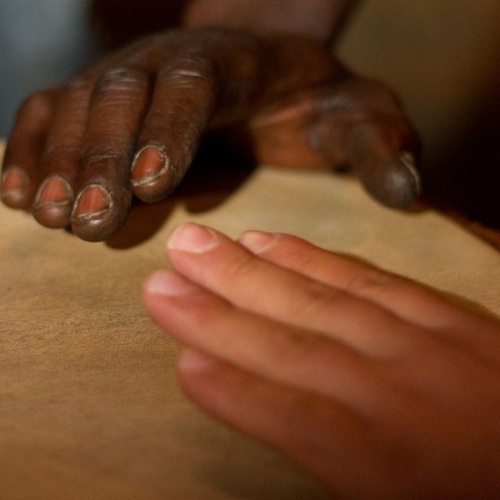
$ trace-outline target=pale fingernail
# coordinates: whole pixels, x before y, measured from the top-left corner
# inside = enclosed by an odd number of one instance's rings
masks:
[[[158,147],[154,146],[146,146],[137,154],[133,162],[131,180],[133,186],[136,187],[152,183],[168,169],[168,163],[166,157]]]
[[[247,231],[241,235],[238,241],[242,245],[253,253],[258,254],[263,252],[267,250],[273,246],[280,236],[278,233],[271,233],[259,231]]]
[[[155,295],[170,296],[179,295],[194,290],[195,286],[189,281],[173,271],[158,271],[149,277],[145,284],[145,290],[149,293]]]
[[[90,218],[102,215],[103,214],[108,211],[111,206],[111,199],[109,193],[102,187],[98,185],[90,185],[83,190],[78,199],[74,212],[74,216],[80,218]]]
[[[417,195],[420,195],[422,190],[422,184],[421,177],[416,167],[416,158],[412,153],[408,152],[401,153],[400,160],[401,162],[410,173],[412,177],[414,182]]]
[[[2,197],[14,196],[21,191],[28,187],[30,182],[28,177],[25,171],[19,167],[13,166],[5,168],[2,178],[1,185],[1,193]]]
[[[58,175],[54,175],[46,179],[39,191],[34,205],[35,209],[43,207],[48,205],[53,206],[62,206],[69,205],[73,199],[73,192],[68,182],[62,177]]]
[[[217,246],[219,240],[217,234],[209,228],[194,223],[188,222],[175,229],[167,242],[167,248],[171,249],[180,250],[192,253],[203,253]]]
[[[185,349],[181,354],[177,362],[177,368],[182,371],[189,372],[198,372],[207,371],[213,368],[216,363],[215,359],[209,356],[194,350],[190,349]]]

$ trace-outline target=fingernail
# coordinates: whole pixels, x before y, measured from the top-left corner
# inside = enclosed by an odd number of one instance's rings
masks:
[[[194,285],[186,279],[173,271],[158,271],[150,276],[146,282],[145,287],[147,292],[154,295],[171,296],[185,293],[194,289]]]
[[[172,249],[180,250],[192,253],[203,253],[217,246],[219,240],[217,234],[209,228],[193,223],[185,223],[174,230],[167,242],[167,248]]]
[[[136,156],[133,163],[131,179],[132,185],[136,187],[153,182],[160,176],[168,170],[168,162],[164,154],[156,146],[145,146]]]
[[[60,206],[69,205],[73,198],[73,193],[67,181],[57,174],[48,178],[43,184],[38,193],[35,204],[34,205],[36,209],[47,205],[56,206]]]
[[[370,177],[365,184],[366,189],[378,200],[388,207],[403,210],[409,209],[419,197],[421,189],[421,183],[420,176],[415,166],[415,157],[410,153],[402,153],[384,165],[381,165],[380,172],[374,171],[378,175]]]
[[[414,182],[417,195],[420,195],[422,188],[421,184],[422,184],[420,175],[416,167],[416,160],[414,154],[407,152],[401,153],[400,160],[401,162],[410,174],[412,177]]]
[[[191,372],[204,372],[209,370],[213,368],[216,364],[216,360],[210,356],[206,355],[194,350],[190,349],[186,349],[181,353],[177,362],[177,368],[182,371]]]
[[[2,198],[16,196],[21,191],[25,188],[29,186],[30,181],[26,173],[21,167],[12,166],[5,169],[2,177],[1,188],[1,194]]]
[[[107,191],[99,185],[91,185],[86,187],[79,197],[73,215],[77,217],[95,217],[108,211],[111,206],[111,200]]]
[[[263,252],[273,246],[275,242],[279,239],[280,235],[276,233],[270,233],[259,231],[248,231],[243,233],[238,240],[241,245],[242,245],[253,253],[258,254]]]

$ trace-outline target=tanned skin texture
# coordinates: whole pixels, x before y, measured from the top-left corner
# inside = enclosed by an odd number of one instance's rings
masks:
[[[421,186],[415,165],[420,143],[392,91],[383,84],[355,76],[333,56],[329,43],[354,2],[310,1],[201,0],[193,2],[162,2],[166,30],[134,40],[72,78],[65,86],[35,92],[22,104],[7,144],[0,193],[3,203],[12,208],[31,211],[38,223],[50,228],[70,228],[78,237],[90,241],[107,240],[125,224],[133,195],[146,202],[155,202],[169,195],[185,175],[207,131],[233,127],[236,142],[240,134],[250,146],[254,161],[290,168],[325,169],[352,167],[369,193],[383,203],[394,208],[407,208],[417,197]],[[142,11],[146,29],[148,14],[161,4],[150,0],[139,9],[135,2],[127,2],[130,17]],[[103,26],[116,1],[103,0],[96,7]],[[178,28],[169,28],[169,19],[178,21]]]

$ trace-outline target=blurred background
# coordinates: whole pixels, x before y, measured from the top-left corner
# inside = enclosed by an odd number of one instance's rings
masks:
[[[491,227],[500,228],[500,0],[420,0],[416,2],[402,2],[398,0],[361,0],[336,47],[336,52],[344,62],[358,73],[387,82],[398,92],[424,143],[424,179],[427,195],[435,201]],[[59,84],[99,55],[105,31],[102,26],[96,31],[96,23],[91,21],[90,4],[82,0],[0,0],[0,137],[8,135],[16,109],[25,97],[34,90]],[[136,17],[126,12],[127,0],[111,2],[106,3],[113,7],[115,18],[129,24],[124,29],[133,30]],[[164,13],[155,11],[151,21],[153,29]],[[154,1],[129,2],[146,7]]]
[[[357,72],[388,82],[398,92],[412,121],[424,140],[424,185],[427,196],[440,206],[462,213],[470,219],[500,229],[500,0],[419,0],[414,2],[395,0],[366,0],[359,3],[337,47],[337,54]]]
[[[94,35],[89,20],[89,8],[85,0],[0,0],[0,137],[7,136],[13,121],[16,109],[28,94],[37,89],[53,86],[63,82],[94,57],[95,50]]]

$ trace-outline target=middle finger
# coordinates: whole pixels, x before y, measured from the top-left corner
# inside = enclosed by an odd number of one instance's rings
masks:
[[[341,342],[327,338],[305,329],[295,328],[236,307],[217,295],[194,284],[175,272],[159,271],[150,277],[144,287],[144,302],[151,316],[160,327],[186,345],[213,355],[260,376],[279,383],[312,391],[336,398],[357,411],[370,414],[383,412],[384,407],[393,407],[394,400],[387,388],[390,383],[384,375],[378,362],[367,357]]]
[[[220,233],[189,222],[175,230],[168,242],[168,257],[176,270],[191,280],[223,297],[238,307],[299,328],[305,328],[342,341],[371,356],[391,357],[414,346],[422,337],[416,326],[405,321],[386,309],[370,301],[261,259],[253,255],[241,246]]]
[[[90,103],[87,125],[81,148],[81,172],[78,179],[78,193],[72,217],[72,229],[80,238],[91,241],[107,239],[123,225],[127,216],[131,198],[130,175],[129,170],[138,130],[147,105],[149,90],[149,77],[146,72],[132,67],[118,66],[105,72],[96,83]]]

